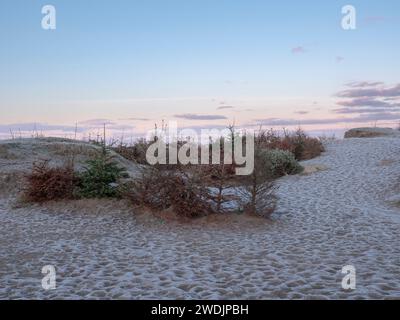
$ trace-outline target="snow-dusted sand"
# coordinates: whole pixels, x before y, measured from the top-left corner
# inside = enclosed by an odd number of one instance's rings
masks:
[[[152,219],[136,215],[124,202],[104,201],[81,201],[13,209],[13,199],[7,199],[4,192],[0,201],[0,298],[14,299],[19,298],[108,298],[144,299],[149,298],[173,299],[178,298],[220,299],[313,298],[400,298],[400,208],[394,205],[395,195],[399,195],[400,161],[400,139],[395,137],[341,140],[330,143],[324,155],[303,164],[317,165],[325,169],[310,174],[286,177],[279,181],[279,205],[272,221],[236,216],[222,221],[218,219],[203,220],[188,224]],[[41,286],[41,267],[52,263],[57,269],[57,290],[45,291]],[[357,270],[357,290],[347,292],[341,289],[342,266],[353,264]]]

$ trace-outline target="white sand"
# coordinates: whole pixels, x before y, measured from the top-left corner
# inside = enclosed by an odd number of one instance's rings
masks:
[[[0,206],[0,298],[67,298],[122,298],[133,299],[156,298],[166,299],[185,298],[214,299],[319,298],[400,298],[400,209],[388,201],[399,193],[400,161],[400,138],[349,139],[330,143],[324,156],[305,162],[311,165],[319,165],[329,168],[312,174],[287,177],[280,180],[278,209],[272,221],[232,218],[225,222],[181,224],[152,219],[151,223],[130,211],[124,204],[111,201],[77,202],[12,209],[12,201],[3,194]],[[341,268],[349,263],[357,267],[357,289],[348,293],[341,289]],[[57,290],[46,291],[41,288],[41,267],[51,263],[57,268]]]

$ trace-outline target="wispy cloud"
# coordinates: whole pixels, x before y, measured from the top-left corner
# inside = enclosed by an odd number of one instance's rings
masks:
[[[111,125],[106,127],[107,130],[124,131],[132,130],[136,127],[132,125],[114,124],[116,125]]]
[[[121,121],[150,121],[150,119],[148,118],[140,118],[130,117],[132,118],[128,118],[118,119]]]
[[[376,82],[363,81],[359,82],[352,82],[345,85],[350,89],[343,90],[337,93],[336,96],[342,99],[336,103],[338,106],[345,107],[332,110],[333,112],[346,114],[351,113],[368,113],[375,114],[385,112],[397,112],[400,108],[400,84],[392,86],[388,86],[381,82]]]
[[[309,111],[301,110],[293,112],[300,115],[305,115],[309,113]]]
[[[351,117],[345,118],[344,117],[338,118],[334,118],[306,119],[302,120],[294,119],[273,118],[261,119],[255,119],[253,124],[250,125],[257,126],[261,125],[266,126],[285,126],[308,125],[321,125],[328,124],[351,123],[365,123],[373,121],[384,120],[400,120],[400,113],[393,113],[383,112],[381,113],[360,115],[355,117]]]
[[[353,99],[347,100],[337,102],[337,104],[341,106],[352,107],[373,107],[392,108],[399,107],[400,105],[395,103],[395,104],[379,100],[375,98],[357,98]]]
[[[191,126],[186,126],[179,129],[191,129],[199,132],[202,130],[211,130],[215,129],[216,130],[223,130],[228,128],[228,126],[226,125],[195,125]]]
[[[340,56],[336,56],[335,61],[337,62],[335,63],[340,63],[344,61],[346,59],[344,57]]]
[[[232,109],[236,108],[232,106],[221,106],[217,108],[217,110]]]
[[[133,125],[123,124],[118,123],[112,120],[106,119],[90,119],[88,120],[82,121],[77,123],[78,128],[80,128],[84,131],[88,131],[101,128],[105,125],[107,130],[113,130],[118,131],[131,130],[135,128]]]
[[[79,125],[90,126],[103,126],[104,124],[107,125],[113,125],[117,124],[113,121],[108,119],[91,119],[87,120],[78,122]]]
[[[376,86],[360,87],[360,86],[338,92],[336,97],[349,98],[374,97],[380,98],[387,97],[400,97],[400,84],[398,84],[390,87],[382,85],[383,86],[374,85]]]
[[[62,125],[42,123],[24,123],[4,124],[0,124],[0,134],[3,135],[8,134],[19,135],[19,133],[24,136],[28,135],[37,134],[42,134],[46,136],[72,136],[76,133],[81,134],[92,132],[101,128],[101,126],[91,125],[95,122],[89,120],[90,125],[82,125],[82,123],[75,125]],[[126,125],[113,123],[106,125],[106,130],[111,133],[116,133],[124,131],[131,131],[136,128],[131,125]]]
[[[33,132],[52,131],[73,132],[78,131],[76,132],[81,132],[85,131],[85,128],[72,126],[60,125],[55,125],[44,123],[16,123],[12,124],[0,124],[0,133],[4,133],[17,132],[21,131],[22,132]]]
[[[174,117],[189,120],[220,120],[227,119],[227,117],[222,115],[207,115],[191,114],[187,113],[189,114],[180,114],[174,115]]]
[[[333,109],[332,112],[339,114],[353,114],[370,113],[374,113],[389,112],[394,110],[391,108],[363,108],[345,107],[347,108],[343,108]]]
[[[354,82],[350,82],[346,84],[344,84],[348,87],[359,88],[372,87],[384,85],[384,83],[383,82],[375,81],[376,82],[368,81],[352,81]]]
[[[298,54],[305,53],[306,51],[306,49],[302,46],[298,46],[293,48],[292,47],[291,52],[294,54]]]

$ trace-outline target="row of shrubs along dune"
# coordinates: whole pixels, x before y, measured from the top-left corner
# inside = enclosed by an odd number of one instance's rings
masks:
[[[290,151],[298,161],[306,160],[314,158],[320,155],[325,150],[320,139],[308,136],[301,128],[299,128],[294,131],[289,131],[283,128],[282,132],[272,129],[267,130],[263,129],[258,130],[255,139],[255,143],[263,149],[276,149]],[[122,141],[112,149],[125,158],[134,162],[145,165],[148,164],[146,158],[146,151],[148,147],[154,141],[149,141],[143,138],[142,138],[129,145],[125,144]],[[237,133],[234,127],[230,125],[231,135],[230,139],[233,139]],[[178,141],[178,144],[184,144],[186,141]]]
[[[88,161],[83,172],[76,172],[71,161],[60,167],[51,167],[47,161],[34,165],[31,173],[27,175],[27,185],[23,192],[23,198],[30,202],[44,202],[52,200],[88,198],[126,198],[136,207],[143,207],[155,211],[167,211],[182,217],[197,217],[212,214],[235,212],[242,212],[265,217],[269,217],[275,208],[276,201],[274,180],[284,175],[297,174],[303,170],[297,159],[309,158],[311,154],[317,154],[323,151],[322,145],[317,139],[309,137],[301,131],[291,134],[277,135],[274,131],[260,131],[255,138],[255,153],[254,170],[250,175],[239,177],[234,175],[236,164],[200,165],[146,165],[144,153],[149,142],[141,140],[131,147],[119,148],[120,154],[131,160],[145,164],[137,167],[140,173],[135,179],[129,179],[124,169],[118,165],[106,148],[94,158]],[[126,154],[127,150],[134,150],[135,158],[129,158],[133,153]]]
[[[75,171],[72,158],[66,160],[63,166],[57,167],[52,167],[50,161],[46,160],[39,163],[34,163],[32,170],[26,177],[26,184],[23,190],[22,199],[28,202],[37,202],[39,203],[54,200],[88,198],[112,198],[120,196],[119,187],[119,181],[124,178],[127,178],[127,174],[123,168],[120,168],[108,151],[105,149],[92,159],[87,161],[85,168],[82,172]]]

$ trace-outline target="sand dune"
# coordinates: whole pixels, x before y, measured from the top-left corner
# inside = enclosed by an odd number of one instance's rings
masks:
[[[367,298],[400,298],[400,210],[393,201],[400,192],[399,184],[400,168],[400,140],[397,136],[361,139],[348,139],[330,142],[325,153],[320,157],[303,163],[308,166],[323,168],[304,175],[288,176],[279,180],[279,204],[272,221],[236,216],[222,221],[218,218],[190,224],[170,222],[137,214],[123,201],[77,201],[15,208],[13,196],[6,192],[1,193],[0,210],[0,298],[69,299],[75,298],[176,299],[236,299],[335,298],[344,299]],[[357,272],[357,290],[347,292],[341,289],[341,268],[349,264],[355,265]],[[48,291],[41,288],[41,267],[52,263],[57,269],[57,289]],[[2,159],[1,172],[11,172],[13,159]]]

